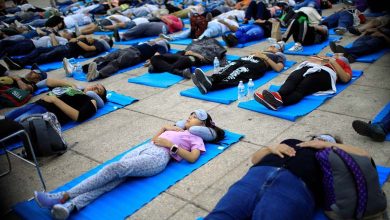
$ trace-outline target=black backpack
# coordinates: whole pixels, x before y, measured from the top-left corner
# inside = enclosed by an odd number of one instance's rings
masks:
[[[58,121],[56,116],[50,112],[42,114],[34,114],[22,119],[20,122],[29,135],[36,157],[49,156],[56,154],[62,154],[66,152],[67,148],[67,144],[62,136],[61,131],[61,127]],[[27,154],[27,158],[32,158],[29,148],[25,148]]]

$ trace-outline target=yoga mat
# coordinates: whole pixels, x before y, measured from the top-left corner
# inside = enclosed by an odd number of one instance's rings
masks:
[[[238,107],[261,113],[284,119],[291,121],[295,121],[299,117],[307,114],[311,112],[321,105],[327,100],[335,96],[340,93],[359,78],[363,73],[363,72],[359,70],[353,70],[352,74],[352,78],[350,82],[345,84],[339,84],[341,83],[336,84],[337,91],[335,94],[327,95],[322,95],[318,96],[314,95],[310,95],[305,97],[298,103],[293,105],[280,107],[277,111],[270,110],[261,104],[254,100],[239,103]],[[276,91],[281,87],[273,85],[270,88],[271,91]]]
[[[380,185],[383,187],[384,184],[388,178],[390,173],[390,167],[378,166],[377,167],[377,173],[378,171]],[[313,216],[313,220],[328,220],[328,217],[324,214],[323,210],[319,209],[320,210],[317,210],[314,217]],[[205,218],[201,217],[199,218],[196,219],[198,220],[202,220]]]
[[[97,112],[90,118],[85,121],[89,121],[92,120],[109,113],[124,107],[131,104],[136,101],[138,101],[137,99],[117,93],[113,91],[107,91],[107,101],[103,107],[97,110]],[[72,128],[84,122],[70,122],[61,126],[61,129],[63,132]],[[6,147],[9,150],[13,150],[22,147],[21,143],[14,143]],[[0,148],[0,155],[4,154],[4,150]]]
[[[111,36],[113,35],[113,31],[97,31],[92,34],[94,35],[104,35]],[[119,33],[123,33],[127,31],[129,29],[119,29],[118,31]]]
[[[139,63],[133,66],[122,69],[111,75],[111,76],[119,74],[135,69],[143,66],[143,63]],[[87,81],[87,74],[86,74],[82,72],[77,72],[73,73],[73,78],[79,81]],[[98,80],[101,78],[96,79]]]
[[[120,45],[131,45],[140,43],[144,42],[158,38],[158,36],[149,36],[151,37],[137,38],[126,41],[113,42],[115,43],[113,44]]]
[[[172,74],[168,72],[164,72],[162,73],[146,73],[140,76],[129,78],[128,81],[129,83],[133,83],[154,87],[163,88],[167,88],[179,82],[184,79],[184,77]],[[208,71],[214,68],[213,67],[212,65],[207,65],[205,66],[198,67],[200,68],[204,71]],[[226,59],[231,61],[239,58],[239,56],[231,55],[226,55]],[[171,50],[171,53],[176,52],[178,52],[175,50]],[[192,72],[193,72],[195,68],[192,68]]]
[[[188,18],[183,18],[185,19],[181,19],[184,25],[185,24],[190,24],[190,19]]]
[[[264,39],[252,41],[241,44],[238,44],[232,48],[242,48],[254,45],[255,44],[260,43],[266,40],[266,38],[264,38]],[[226,46],[226,43],[222,40],[218,42],[223,46]]]
[[[390,49],[388,47],[377,52],[367,55],[361,56],[356,59],[356,62],[371,63],[375,62],[377,60],[387,53]],[[344,47],[348,48],[352,47],[352,43],[349,44]],[[333,56],[333,53],[326,53],[326,56]]]
[[[380,112],[375,117],[372,122],[372,123],[376,123],[381,121],[386,115],[390,114],[390,102],[385,106],[384,106]],[[390,141],[390,133],[388,133],[385,140],[388,141]]]
[[[229,104],[237,100],[238,92],[238,90],[236,86],[234,87],[228,88],[220,90],[212,91],[211,91],[206,94],[202,94],[197,87],[194,87],[180,92],[180,95],[184,96],[203,100],[220,103],[225,104]],[[253,81],[255,86],[254,87],[255,89],[263,85],[271,80],[280,74],[281,73],[279,73],[275,71],[268,71],[261,77]],[[286,70],[292,66],[297,62],[294,61],[286,61],[285,67],[282,71]],[[247,82],[245,86],[247,89]]]
[[[189,163],[184,160],[180,162],[171,161],[163,172],[152,177],[140,178],[129,178],[129,180],[112,190],[99,197],[99,198],[78,212],[73,213],[69,219],[95,220],[104,219],[124,219],[138,210],[178,181],[182,179],[221,153],[230,146],[240,140],[244,136],[242,135],[226,131],[225,139],[218,144],[206,143],[206,152],[202,154],[195,163]],[[40,220],[51,219],[50,210],[46,209],[40,208],[34,200],[18,203],[13,209],[18,215],[24,219]],[[124,155],[135,148],[135,146],[129,150],[100,165],[57,189],[54,191],[61,191],[66,190],[74,186],[83,180],[94,174],[107,165],[118,160]]]
[[[304,45],[302,51],[288,51],[288,49],[292,47],[295,43],[296,42],[290,42],[285,45],[285,49],[284,52],[285,54],[294,55],[298,55],[309,56],[318,54],[324,48],[329,45],[329,42],[334,41],[340,40],[342,38],[339,36],[330,36],[327,40],[319,44],[309,45]]]
[[[47,72],[48,71],[55,70],[63,67],[63,65],[62,61],[56,61],[58,62],[53,62],[44,64],[40,64],[39,67],[42,70]],[[89,59],[104,55],[112,52],[118,49],[114,48],[111,48],[110,50],[105,52],[101,53],[98,55],[94,57],[84,58],[75,58],[74,61],[75,63],[79,62],[83,62]],[[30,69],[31,67],[32,66],[27,66],[24,68]]]

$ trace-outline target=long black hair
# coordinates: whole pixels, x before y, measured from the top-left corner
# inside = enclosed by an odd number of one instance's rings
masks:
[[[225,134],[224,130],[216,126],[211,117],[207,112],[207,119],[205,121],[205,126],[209,128],[214,129],[216,133],[216,139],[215,137],[214,142],[217,142],[223,139],[224,139]]]

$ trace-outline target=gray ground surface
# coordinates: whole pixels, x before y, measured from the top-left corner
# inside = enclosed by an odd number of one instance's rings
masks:
[[[182,97],[178,92],[193,86],[192,82],[187,80],[166,89],[154,88],[127,83],[128,78],[140,75],[146,72],[146,68],[141,68],[100,80],[107,88],[139,99],[136,103],[92,121],[87,122],[66,132],[65,137],[70,144],[76,144],[69,151],[60,157],[41,160],[43,174],[49,190],[54,189],[150,137],[155,134],[160,127],[185,117],[196,108],[204,108],[212,115],[217,124],[223,128],[245,135],[245,138],[164,192],[134,214],[128,219],[195,219],[208,213],[227,190],[229,186],[241,177],[251,165],[249,159],[252,153],[261,147],[276,143],[286,138],[303,138],[312,133],[331,133],[340,135],[346,143],[363,147],[369,151],[378,164],[390,166],[390,142],[377,143],[356,134],[351,127],[352,121],[358,119],[370,121],[390,99],[390,81],[388,68],[390,67],[390,54],[388,54],[373,64],[354,63],[351,67],[364,70],[364,75],[346,90],[330,100],[308,115],[292,122],[238,108],[236,103],[225,105]],[[1,208],[0,213],[7,213],[11,206],[18,202],[31,198],[33,190],[40,189],[40,183],[33,167],[28,166],[16,159],[12,159],[13,170],[11,174],[0,179],[1,195],[0,194]],[[265,48],[267,43],[260,43],[245,49],[228,49],[228,54],[243,55]],[[273,84],[281,84],[288,74],[288,70],[260,89]],[[63,69],[49,72],[49,77],[65,79]],[[350,42],[355,38],[347,33],[340,42],[344,44]],[[46,6],[49,1],[33,0],[37,5]],[[4,168],[7,164],[3,155],[0,159],[0,167]],[[305,60],[300,56],[290,56],[287,58],[299,61]],[[390,195],[390,185],[388,181],[383,189]],[[11,219],[19,219],[9,212],[4,218]],[[325,11],[323,15],[328,15],[339,7]],[[328,46],[320,54],[330,51]],[[172,46],[178,50],[184,47]],[[11,109],[1,110],[2,114]],[[26,70],[14,73],[26,73]]]

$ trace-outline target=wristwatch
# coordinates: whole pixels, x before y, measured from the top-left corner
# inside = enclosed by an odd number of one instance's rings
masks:
[[[179,147],[175,144],[171,146],[170,151],[171,154],[176,155],[179,149]]]

